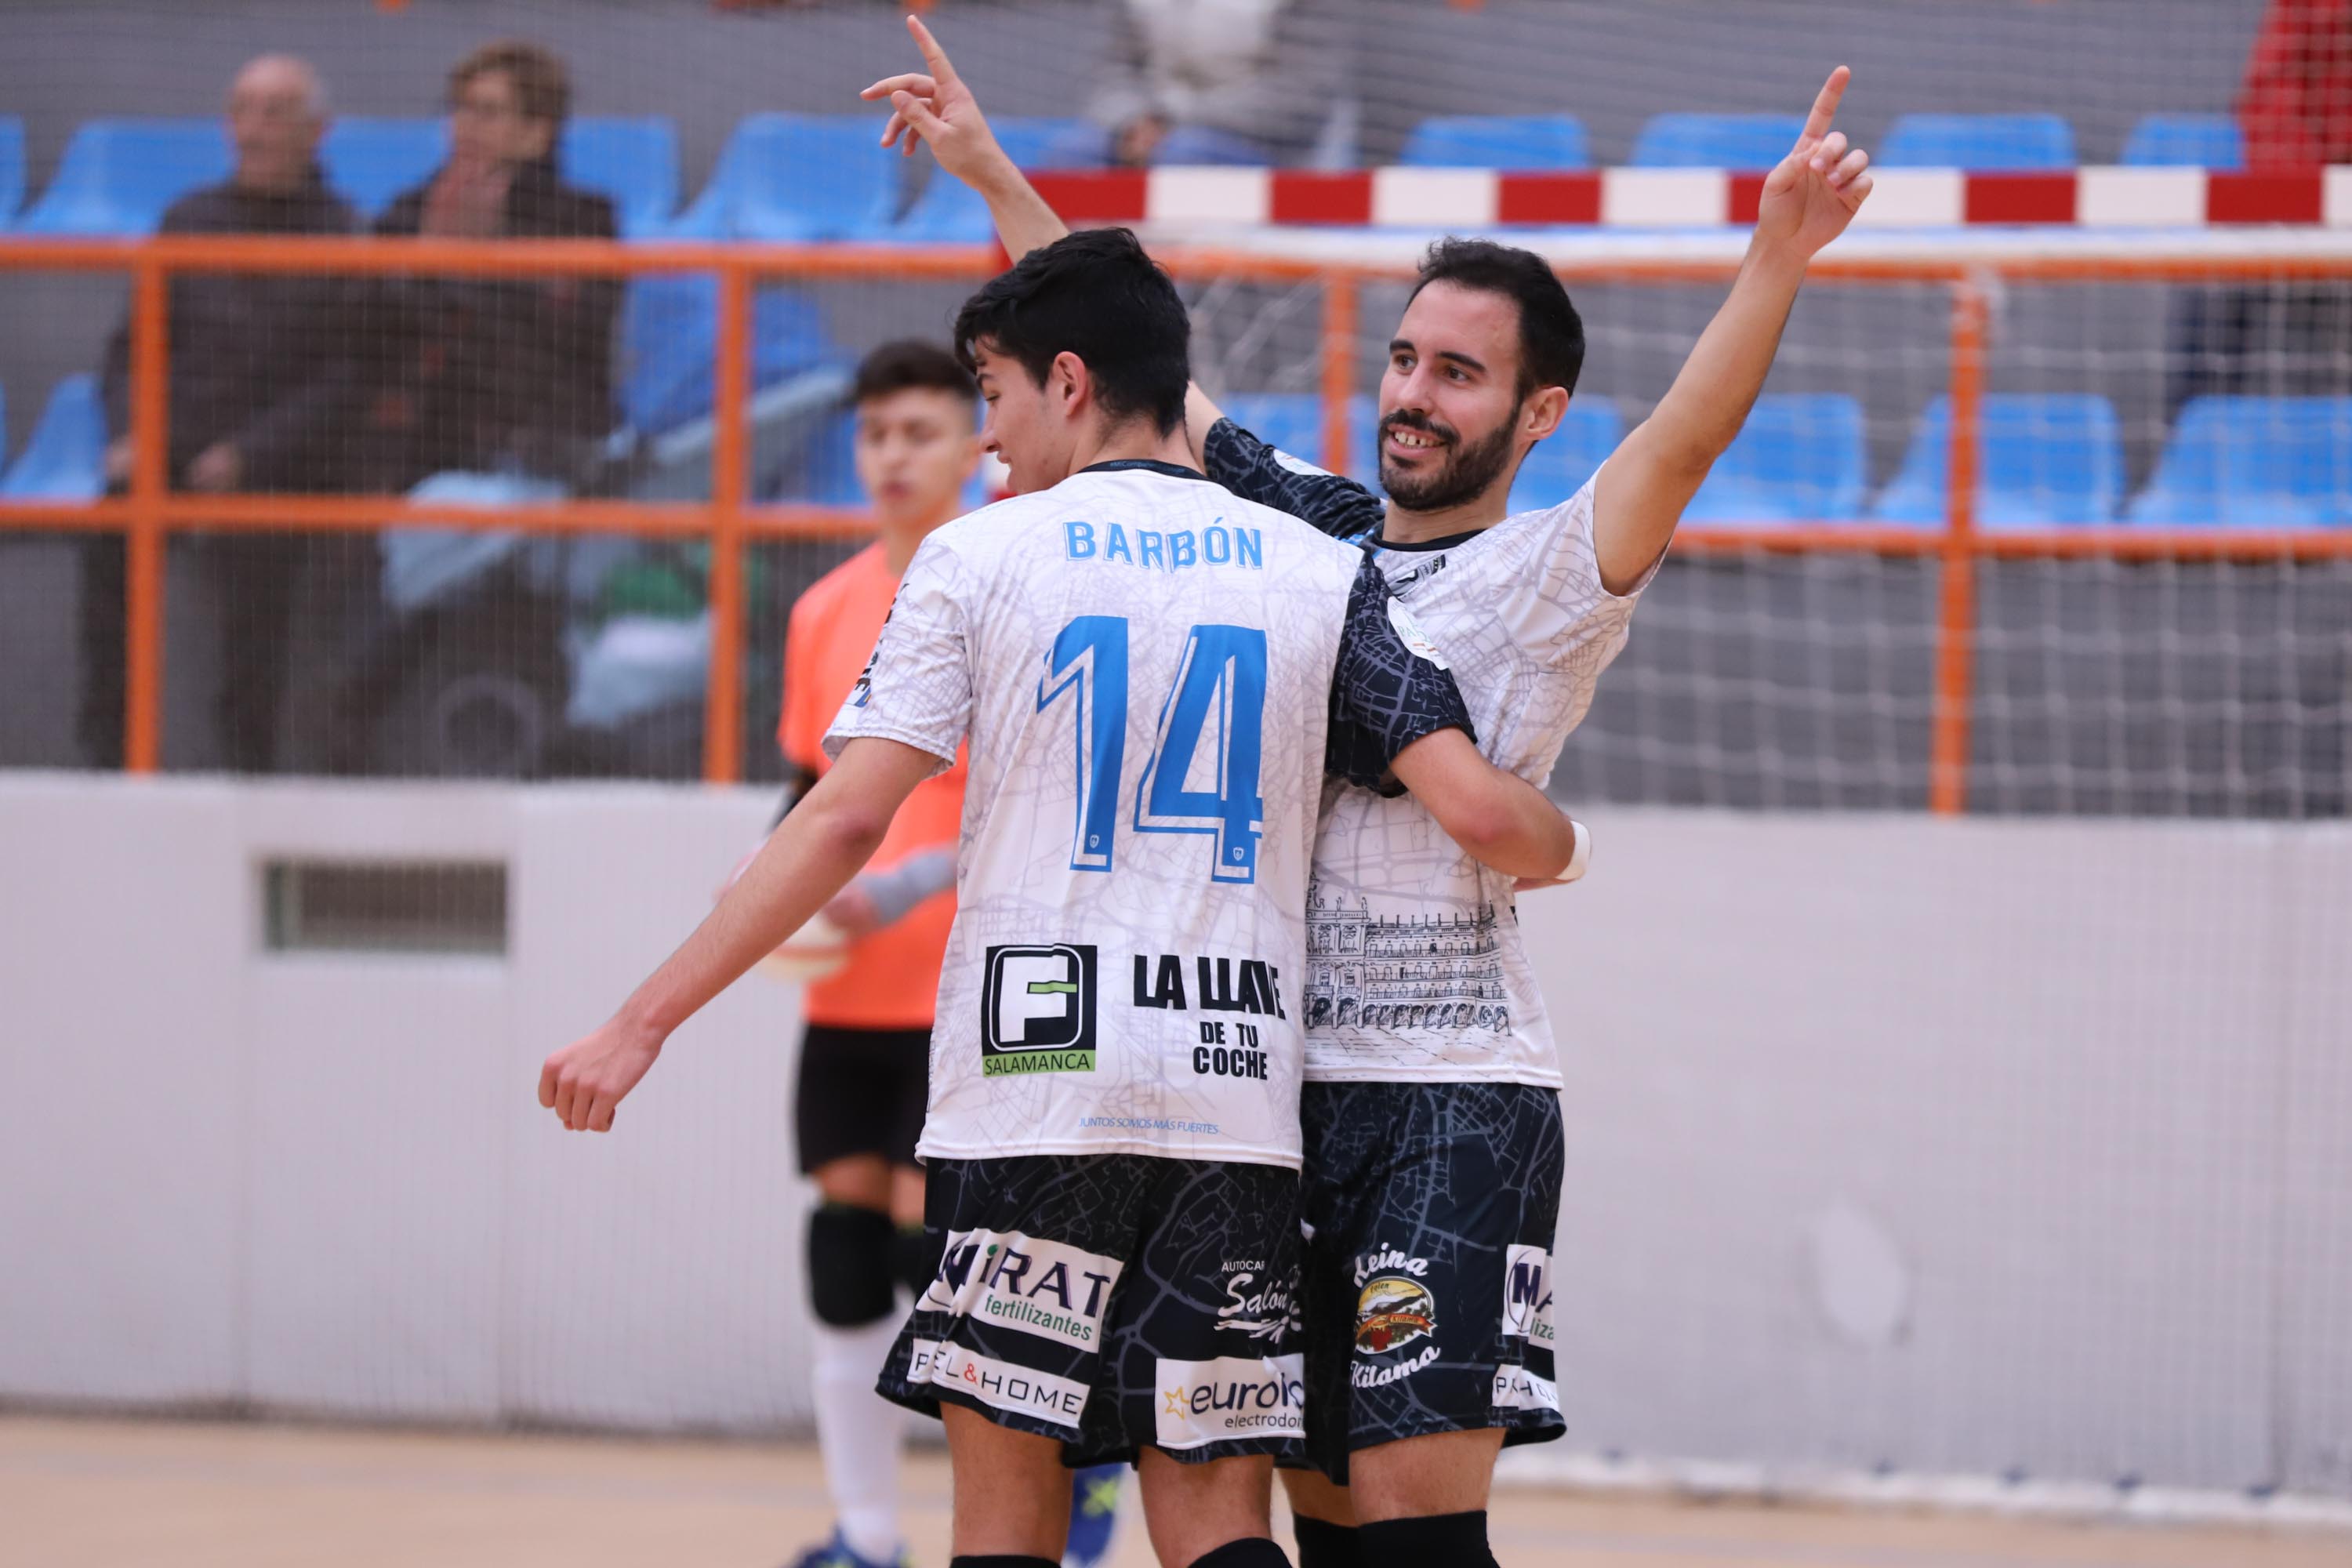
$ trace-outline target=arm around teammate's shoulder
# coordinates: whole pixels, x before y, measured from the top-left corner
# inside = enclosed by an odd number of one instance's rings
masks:
[[[1446,730],[1425,736],[1400,752],[1391,763],[1396,776],[1465,853],[1507,876],[1535,880],[1558,879],[1570,867],[1576,853],[1575,826],[1539,789],[1488,763],[1464,731]]]
[[[1187,392],[1188,436],[1204,416],[1210,423],[1195,446],[1204,472],[1213,481],[1244,499],[1295,516],[1330,537],[1351,540],[1378,532],[1385,515],[1385,505],[1379,495],[1356,480],[1321,469],[1283,452],[1221,414],[1195,386]]]

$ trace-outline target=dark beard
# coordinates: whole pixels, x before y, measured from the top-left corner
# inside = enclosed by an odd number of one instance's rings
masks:
[[[1450,447],[1450,459],[1429,471],[1408,474],[1391,468],[1384,452],[1381,464],[1381,483],[1392,501],[1404,511],[1434,512],[1460,506],[1476,499],[1502,476],[1512,463],[1516,432],[1515,421],[1506,421],[1487,437],[1473,444]],[[1395,422],[1406,427],[1428,432],[1429,426],[1406,421]]]

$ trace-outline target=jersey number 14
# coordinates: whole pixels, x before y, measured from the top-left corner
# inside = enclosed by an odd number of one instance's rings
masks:
[[[1190,627],[1173,683],[1161,706],[1155,740],[1134,794],[1133,827],[1138,832],[1208,834],[1217,838],[1213,880],[1253,883],[1265,816],[1260,790],[1263,721],[1267,660],[1265,633],[1248,627],[1211,624]],[[1036,697],[1041,713],[1068,692],[1076,704],[1077,797],[1073,869],[1112,871],[1122,786],[1129,698],[1129,623],[1126,617],[1090,616],[1071,619],[1055,640]],[[1210,787],[1187,787],[1198,778]]]

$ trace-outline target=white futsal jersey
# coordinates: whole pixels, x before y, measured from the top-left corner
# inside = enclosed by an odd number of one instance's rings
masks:
[[[1099,464],[1044,492],[995,504],[941,528],[918,550],[867,668],[825,738],[829,752],[859,736],[895,740],[949,760],[968,731],[971,746],[958,868],[958,902],[938,999],[922,1155],[961,1159],[1119,1152],[1163,1157],[1297,1165],[1307,878],[1326,765],[1376,785],[1402,745],[1440,728],[1469,726],[1451,677],[1412,649],[1411,626],[1362,552],[1169,464]]]
[[[1470,858],[1417,802],[1335,784],[1328,789],[1309,895],[1307,1075],[1307,1081],[1498,1081],[1559,1087],[1558,1050],[1519,927],[1510,879]],[[1326,533],[1360,541],[1457,675],[1483,752],[1496,766],[1544,786],[1567,737],[1589,710],[1599,677],[1624,645],[1642,584],[1622,596],[1603,588],[1592,538],[1595,479],[1560,507],[1517,514],[1486,530],[1410,547],[1377,543],[1383,503],[1364,487],[1283,455],[1226,421],[1214,427],[1208,441],[1207,469],[1222,485],[1302,517]]]

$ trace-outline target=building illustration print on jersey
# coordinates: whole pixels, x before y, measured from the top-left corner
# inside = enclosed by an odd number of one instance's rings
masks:
[[[1465,1033],[1507,1034],[1513,1025],[1496,908],[1488,901],[1467,912],[1372,913],[1368,899],[1334,894],[1318,883],[1310,889],[1308,910],[1308,975],[1306,1000],[1307,1027],[1442,1028]]]
[[[1306,1073],[1308,1081],[1493,1081],[1558,1087],[1558,1051],[1519,929],[1512,883],[1462,852],[1417,802],[1350,786],[1328,792],[1318,831],[1309,906]],[[1293,512],[1328,534],[1362,542],[1420,632],[1457,674],[1483,752],[1496,764],[1541,786],[1549,778],[1567,737],[1589,710],[1599,677],[1623,647],[1643,583],[1618,595],[1602,584],[1593,538],[1594,497],[1607,468],[1566,502],[1450,539],[1388,542],[1381,500],[1360,485],[1285,456],[1226,420],[1213,427],[1205,447],[1210,474],[1242,495]]]

